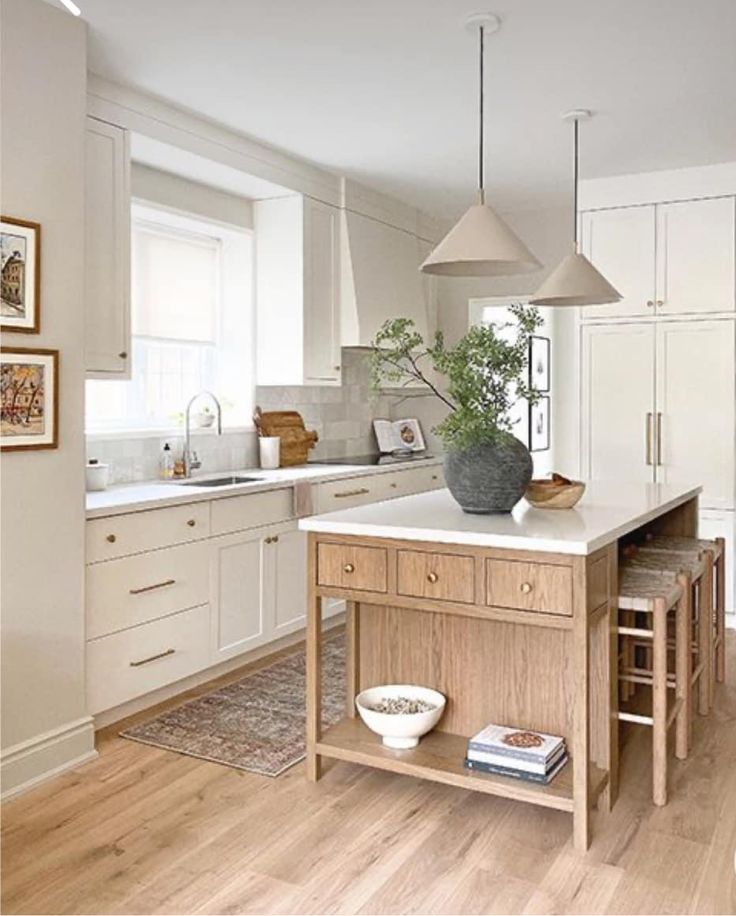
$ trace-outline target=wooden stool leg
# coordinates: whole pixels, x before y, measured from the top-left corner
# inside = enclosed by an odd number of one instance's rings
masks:
[[[676,612],[675,665],[676,696],[681,705],[676,718],[676,756],[680,759],[687,759],[689,743],[691,710],[691,648],[690,641],[692,610],[692,584],[689,576],[682,575],[677,578],[683,588],[683,595],[677,605]]]
[[[715,540],[720,548],[720,556],[716,565],[716,629],[719,642],[716,653],[716,679],[720,682],[724,682],[725,678],[725,553],[725,540],[720,537]]]
[[[652,647],[653,695],[653,800],[655,805],[662,806],[667,803],[667,633],[667,607],[664,599],[657,598],[654,602],[653,615],[653,643]]]
[[[702,577],[699,590],[699,633],[698,638],[699,654],[702,667],[702,673],[699,680],[698,712],[702,715],[708,715],[710,708],[712,691],[711,682],[713,675],[713,571],[712,553],[706,552],[705,570]]]

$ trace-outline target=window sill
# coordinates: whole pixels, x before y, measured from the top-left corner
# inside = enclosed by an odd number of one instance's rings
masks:
[[[184,438],[186,429],[182,426],[165,428],[149,428],[106,430],[93,430],[85,431],[85,438],[87,442],[104,441],[114,441],[134,439],[167,438]],[[256,428],[252,426],[224,426],[222,435],[249,433],[256,434]],[[218,433],[214,427],[203,428],[199,427],[192,427],[191,436],[199,436],[204,435],[216,437]]]

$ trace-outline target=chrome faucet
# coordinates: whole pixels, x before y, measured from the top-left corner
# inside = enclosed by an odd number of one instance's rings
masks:
[[[217,431],[218,435],[222,435],[222,411],[220,403],[216,396],[212,392],[207,390],[203,390],[191,398],[187,406],[185,414],[185,444],[183,456],[184,464],[184,476],[187,478],[191,477],[191,471],[201,468],[201,463],[196,454],[190,447],[190,417],[192,405],[201,397],[206,396],[210,398],[216,407],[217,425]]]

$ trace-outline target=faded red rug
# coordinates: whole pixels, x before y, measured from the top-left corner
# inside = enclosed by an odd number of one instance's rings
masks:
[[[303,648],[236,682],[195,699],[121,732],[122,737],[164,749],[270,777],[276,777],[305,757],[305,653]],[[325,727],[336,723],[345,713],[345,655],[343,634],[324,639],[322,662],[323,723]]]

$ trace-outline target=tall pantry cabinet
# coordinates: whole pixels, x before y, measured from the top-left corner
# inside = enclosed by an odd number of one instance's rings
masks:
[[[581,237],[584,252],[622,294],[621,302],[583,309],[579,326],[581,471],[584,477],[599,479],[627,479],[675,484],[702,483],[701,531],[704,536],[723,535],[727,540],[730,580],[728,610],[734,612],[733,578],[736,495],[736,199],[732,196],[590,210],[581,214]]]

